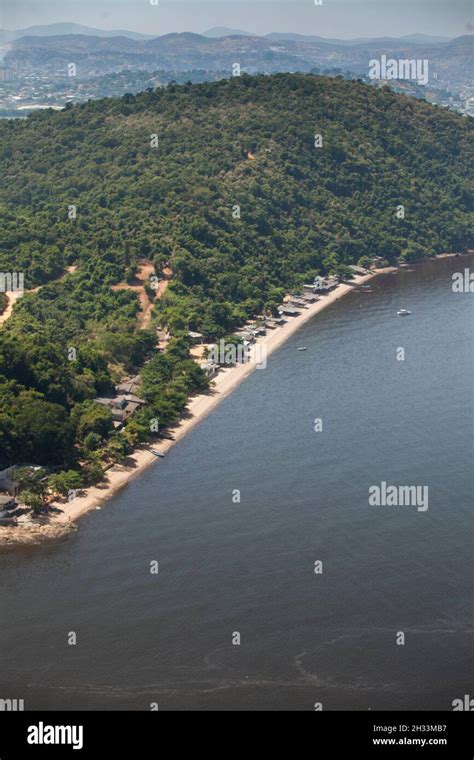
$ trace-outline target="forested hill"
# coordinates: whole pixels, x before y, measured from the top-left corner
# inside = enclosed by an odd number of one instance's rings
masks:
[[[134,258],[172,259],[176,275],[197,301],[227,302],[231,310],[242,300],[262,301],[274,285],[288,286],[297,274],[333,268],[366,255],[413,258],[463,247],[468,243],[468,139],[472,134],[472,121],[425,103],[353,82],[298,74],[236,78],[209,84],[182,86],[74,107],[64,112],[41,113],[22,121],[6,121],[1,125],[2,215],[0,271],[23,270],[30,288],[58,275],[67,263],[79,262],[106,281],[117,281]],[[77,219],[67,219],[69,205],[77,206]],[[398,205],[406,207],[403,221],[396,214]],[[322,135],[322,147],[315,147],[315,134]],[[151,135],[157,134],[158,147],[151,147]],[[235,217],[234,206],[240,206],[240,219]]]
[[[344,266],[366,256],[413,259],[469,245],[469,173],[472,121],[422,102],[356,82],[305,75],[278,74],[273,76],[239,77],[208,84],[174,86],[116,100],[103,100],[0,123],[1,169],[0,272],[24,272],[26,289],[42,288],[18,301],[13,315],[0,330],[0,465],[18,458],[65,457],[73,442],[97,432],[95,424],[80,422],[86,401],[109,387],[115,372],[137,370],[154,343],[150,331],[137,329],[138,302],[133,292],[111,290],[112,285],[133,277],[137,262],[146,258],[155,264],[157,274],[168,260],[174,273],[173,283],[155,310],[162,325],[167,324],[175,335],[190,328],[218,338],[247,317],[276,306],[284,291],[321,272],[345,272]],[[162,372],[155,412],[169,422],[184,405],[187,392],[198,384],[181,343]],[[31,431],[27,400],[39,421]],[[71,345],[78,350],[77,362],[67,361]],[[48,419],[52,419],[49,440],[43,441]],[[75,264],[78,270],[63,278],[66,267]]]

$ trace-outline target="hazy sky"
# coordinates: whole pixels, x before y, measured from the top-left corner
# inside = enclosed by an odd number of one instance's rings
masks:
[[[295,32],[341,38],[373,36],[396,36],[418,32],[431,35],[455,36],[472,32],[472,0],[322,0],[322,6],[315,6],[314,0],[255,0],[239,2],[235,0],[217,0],[211,3],[198,0],[159,0],[158,6],[151,5],[152,0],[0,0],[0,26],[5,29],[16,29],[38,24],[69,21],[106,29],[124,29],[158,35],[176,31],[191,31],[200,33],[215,25],[238,28],[259,34],[271,32]]]

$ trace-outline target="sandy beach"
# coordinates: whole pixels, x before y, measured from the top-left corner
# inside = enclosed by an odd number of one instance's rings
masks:
[[[40,527],[27,525],[0,529],[0,544],[8,545],[38,543],[49,538],[61,537],[76,528],[76,521],[90,511],[99,508],[103,503],[146,469],[153,464],[159,465],[159,458],[147,447],[137,451],[127,458],[127,465],[115,465],[107,471],[107,480],[97,486],[88,488],[82,495],[68,503],[55,503],[58,511],[50,517],[49,524]],[[165,454],[216,407],[228,395],[256,369],[257,365],[254,361],[220,369],[209,391],[203,394],[190,398],[186,413],[178,423],[167,431],[168,438],[160,440],[151,447],[156,451]],[[321,296],[320,300],[302,310],[298,316],[292,317],[283,325],[268,332],[256,341],[257,351],[262,351],[266,357],[282,345],[285,341],[305,324],[333,303],[353,290],[358,286],[385,272],[396,272],[396,268],[389,268],[374,270],[366,275],[354,277],[350,284],[343,283],[327,294]]]

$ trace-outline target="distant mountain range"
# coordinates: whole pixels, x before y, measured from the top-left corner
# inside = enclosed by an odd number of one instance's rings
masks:
[[[149,35],[123,30],[104,30],[73,23],[66,22],[46,25],[39,25],[17,30],[10,31],[6,30],[0,30],[0,43],[9,42],[25,36],[32,37],[56,36],[69,35],[82,35],[102,37],[114,37],[118,36],[127,37],[131,39],[149,39],[157,35]]]
[[[3,64],[17,72],[61,79],[67,74],[67,65],[72,62],[76,63],[77,77],[82,80],[125,70],[151,72],[161,70],[181,72],[195,70],[228,71],[230,76],[235,62],[240,63],[242,73],[308,72],[313,70],[350,72],[360,77],[368,74],[370,60],[384,55],[398,59],[414,58],[429,59],[430,85],[448,88],[469,86],[471,81],[472,37],[467,35],[452,40],[417,34],[399,38],[341,40],[289,33],[274,33],[264,36],[254,36],[242,31],[217,27],[202,35],[188,32],[167,34],[155,37],[122,31],[103,31],[74,24],[56,24],[7,34],[24,34],[3,44]]]
[[[264,37],[273,40],[304,42],[324,42],[332,44],[349,45],[377,41],[392,41],[397,40],[417,44],[431,44],[447,42],[452,38],[418,34],[414,34],[398,38],[385,37],[381,38],[359,38],[348,40],[334,39],[294,33],[282,33],[278,32],[265,35],[259,35],[243,30],[224,27],[214,27],[202,33],[202,36],[210,38],[220,38],[230,36]],[[71,35],[82,35],[100,37],[126,37],[137,40],[155,39],[158,35],[145,34],[126,30],[105,30],[70,22],[63,22],[46,25],[38,25],[16,30],[0,30],[0,43],[10,42],[21,37],[37,37]]]

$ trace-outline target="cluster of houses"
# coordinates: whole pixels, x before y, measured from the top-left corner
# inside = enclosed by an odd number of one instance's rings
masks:
[[[129,418],[142,406],[147,403],[137,395],[140,387],[140,377],[136,376],[131,378],[127,378],[115,387],[116,395],[108,397],[100,397],[95,399],[96,402],[105,406],[111,411],[114,429],[120,429]]]
[[[249,323],[235,332],[235,336],[241,339],[242,344],[246,347],[254,343],[259,336],[264,335],[268,329],[274,329],[285,324],[287,318],[299,315],[302,310],[319,300],[321,294],[329,292],[339,284],[339,276],[334,275],[326,277],[316,277],[312,283],[303,285],[301,294],[290,294],[278,308],[278,315],[270,317],[265,315],[258,317],[256,322]],[[125,380],[115,387],[116,392],[115,396],[96,398],[95,401],[108,407],[112,414],[113,424],[116,429],[120,429],[129,418],[146,402],[139,397],[140,377],[136,376]],[[219,366],[216,362],[209,359],[199,361],[199,365],[209,378],[213,378],[218,372]],[[204,335],[196,331],[189,330],[188,334],[194,345],[204,345]],[[368,270],[354,265],[349,267],[355,275],[366,274]],[[169,338],[169,334],[164,331],[158,336],[165,346]]]
[[[140,376],[125,379],[115,387],[116,394],[109,397],[95,398],[96,402],[105,406],[111,410],[114,428],[120,429],[127,420],[146,402],[137,395],[140,387]],[[15,465],[0,471],[0,526],[15,525],[25,510],[17,501],[18,485],[15,481],[14,473],[18,466],[36,469],[42,469],[35,465],[24,464],[26,465]]]
[[[336,276],[330,276],[326,278],[316,277],[312,283],[303,285],[301,294],[292,295],[290,294],[278,308],[280,317],[294,317],[301,313],[301,310],[307,308],[320,299],[320,295],[329,292],[339,284],[339,278]]]
[[[112,416],[114,428],[120,429],[127,420],[146,402],[137,395],[140,387],[140,376],[127,378],[115,387],[115,395],[108,397],[97,398],[94,400],[110,409]],[[14,465],[10,467],[0,471],[0,525],[6,526],[16,524],[18,518],[26,511],[17,501],[18,485],[15,481],[14,472],[19,465]],[[35,469],[41,469],[36,465],[25,464],[20,467],[31,467]]]
[[[339,276],[329,276],[327,277],[316,277],[312,283],[303,285],[300,293],[291,294],[287,296],[282,304],[278,307],[276,316],[260,315],[255,322],[250,322],[236,331],[233,335],[241,340],[243,346],[247,347],[255,343],[258,337],[265,335],[267,331],[274,329],[285,324],[289,318],[298,316],[302,309],[307,308],[320,299],[321,295],[334,289],[339,283]],[[210,359],[200,362],[200,366],[209,378],[215,377],[220,366]],[[194,345],[204,345],[204,337],[201,333],[189,330],[188,334]],[[367,270],[357,267],[353,267],[354,274],[365,274]],[[214,346],[208,346],[210,350]]]
[[[273,319],[272,320],[264,316],[257,318],[257,322],[250,322],[236,331],[233,336],[239,338],[243,347],[247,348],[253,344],[259,336],[265,335],[267,328],[274,328],[279,324],[283,324],[286,320],[281,318]],[[219,353],[219,346],[215,344],[204,344],[204,336],[200,333],[193,331],[189,331],[188,334],[194,344],[203,345],[209,350],[209,355],[208,360],[199,362],[199,365],[206,374],[209,379],[213,378],[219,370],[219,364],[210,357]],[[236,357],[239,357],[237,352]]]
[[[326,277],[318,276],[314,278],[313,282],[302,286],[302,294],[288,296],[283,304],[279,306],[278,310],[281,317],[294,317],[301,313],[301,309],[306,308],[313,303],[319,300],[321,294],[329,292],[338,286],[340,279],[338,275],[333,275]],[[355,265],[350,265],[349,268],[353,274],[358,276],[367,274],[369,270],[363,267]],[[374,257],[374,265],[378,265],[380,257]]]

